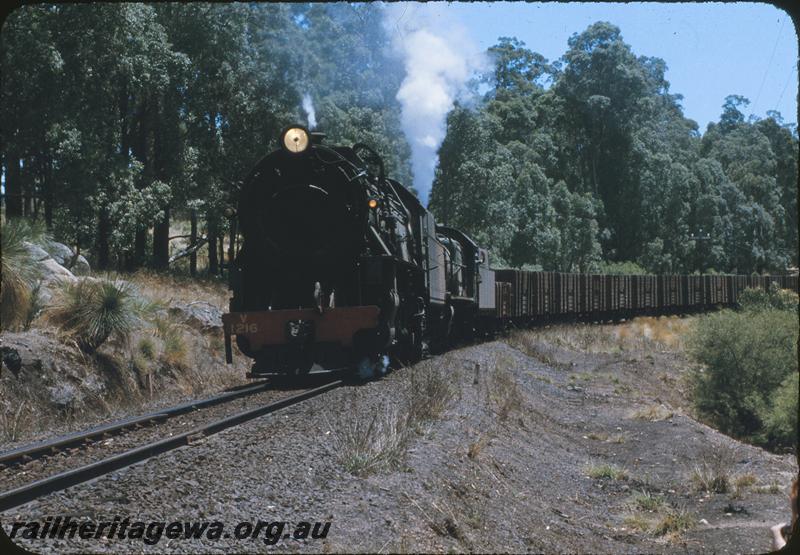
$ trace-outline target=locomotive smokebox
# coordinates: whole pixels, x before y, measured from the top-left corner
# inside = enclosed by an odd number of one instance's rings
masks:
[[[302,265],[327,262],[346,255],[352,246],[348,232],[352,225],[344,204],[321,187],[308,184],[299,184],[284,188],[274,193],[265,207],[265,238],[275,250],[280,259]]]

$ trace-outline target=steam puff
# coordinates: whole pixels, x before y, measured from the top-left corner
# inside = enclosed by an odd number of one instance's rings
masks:
[[[384,26],[392,37],[395,50],[402,58],[406,75],[396,96],[402,107],[401,122],[411,148],[414,183],[422,201],[427,204],[436,164],[438,159],[437,152],[445,134],[445,118],[457,97],[464,92],[467,80],[477,71],[486,67],[485,57],[467,36],[461,26],[447,19],[442,5],[394,3],[384,6]]]
[[[302,100],[302,106],[305,112],[307,113],[308,125],[309,130],[313,130],[317,124],[315,116],[315,111],[313,105],[312,100],[309,94],[305,93]]]

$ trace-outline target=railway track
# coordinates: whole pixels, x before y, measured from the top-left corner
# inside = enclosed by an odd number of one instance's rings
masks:
[[[341,386],[345,382],[337,380],[242,411],[206,422],[178,434],[168,433],[168,437],[163,437],[117,454],[10,489],[0,494],[0,513],[29,502],[43,496],[93,479],[172,450],[198,442],[204,438],[256,418],[302,402]],[[270,390],[270,383],[259,383],[212,397],[201,401],[186,403],[166,410],[112,423],[85,431],[19,448],[0,455],[0,461],[7,468],[23,465],[52,453],[60,452],[139,427],[162,423],[179,415],[203,408],[217,405]]]

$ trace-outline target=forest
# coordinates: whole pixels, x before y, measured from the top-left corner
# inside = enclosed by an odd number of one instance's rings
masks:
[[[179,4],[30,4],[11,13],[2,27],[1,146],[5,218],[24,217],[43,221],[52,235],[86,255],[96,268],[132,271],[142,267],[168,268],[175,221],[192,222],[191,242],[207,249],[207,272],[219,274],[226,225],[224,208],[235,205],[238,187],[256,160],[277,146],[276,137],[284,126],[313,116],[330,144],[365,142],[383,154],[388,174],[413,189],[411,148],[402,128],[398,95],[405,69],[388,45],[390,39],[378,4]],[[501,37],[488,53],[491,67],[470,81],[470,95],[457,101],[448,115],[429,205],[439,221],[461,228],[492,250],[494,266],[568,271],[691,272],[778,272],[797,265],[797,130],[772,111],[764,119],[743,116],[749,100],[732,94],[723,100],[719,120],[702,130],[682,113],[681,95],[670,91],[663,59],[635,55],[616,26],[600,21],[572,35],[561,58],[551,62],[515,38]]]

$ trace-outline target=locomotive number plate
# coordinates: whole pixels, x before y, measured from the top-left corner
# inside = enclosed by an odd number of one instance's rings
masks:
[[[251,322],[253,323],[244,322],[246,323],[236,323],[232,325],[232,334],[250,334],[258,332],[258,327],[257,323]]]

